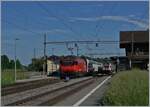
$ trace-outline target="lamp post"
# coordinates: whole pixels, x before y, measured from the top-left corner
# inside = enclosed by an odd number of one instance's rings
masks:
[[[43,72],[43,76],[44,76],[46,72],[47,74],[47,62],[46,49],[46,34],[44,34],[44,61]]]
[[[16,38],[15,39],[15,81],[16,83],[17,78],[16,65],[16,41],[20,39]]]

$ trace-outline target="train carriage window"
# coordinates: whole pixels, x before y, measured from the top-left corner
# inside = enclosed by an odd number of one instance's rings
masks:
[[[74,61],[74,65],[78,65],[78,62],[76,61]]]
[[[71,61],[63,61],[60,63],[64,66],[73,65],[73,62]]]

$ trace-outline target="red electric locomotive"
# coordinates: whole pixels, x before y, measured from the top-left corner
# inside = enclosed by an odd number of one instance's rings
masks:
[[[61,77],[63,78],[67,76],[71,78],[76,77],[82,76],[86,74],[87,72],[87,64],[85,59],[78,57],[72,56],[69,56],[62,58],[60,62],[60,67]]]

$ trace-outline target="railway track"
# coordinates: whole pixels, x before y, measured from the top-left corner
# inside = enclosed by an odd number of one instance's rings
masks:
[[[57,103],[58,102],[62,101],[63,100],[69,96],[81,90],[82,89],[86,88],[88,86],[92,83],[93,83],[93,79],[88,79],[90,80],[80,82],[79,84],[75,84],[71,86],[67,87],[65,87],[61,90],[57,90],[60,91],[64,92],[60,94],[55,97],[52,98],[47,101],[40,104],[40,106],[47,106],[45,105],[51,106]],[[58,93],[56,92],[55,92],[56,94]]]
[[[4,86],[1,90],[1,96],[4,96],[10,94],[21,92],[27,90],[36,88],[41,87],[45,85],[57,83],[61,81],[62,80],[49,78],[47,79],[35,80],[33,81],[21,83],[17,83],[13,85],[5,87]]]
[[[39,105],[52,105],[61,100],[65,98],[62,96],[67,96],[75,92],[81,90],[79,89],[84,88],[89,85],[93,82],[93,78],[91,77],[85,77],[87,78],[75,79],[68,82],[59,82],[55,84],[49,84],[49,85],[34,89],[27,90],[23,92],[16,93],[4,96],[2,96],[2,105],[7,105],[11,106],[16,105],[22,106],[26,105],[30,106],[30,105],[34,106]]]

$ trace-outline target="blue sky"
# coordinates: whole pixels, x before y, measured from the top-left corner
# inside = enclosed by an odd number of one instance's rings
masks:
[[[2,38],[1,36],[2,44],[2,54],[7,54],[10,58],[14,59],[14,38],[18,38],[20,39],[17,43],[17,56],[23,64],[29,64],[34,54],[33,50],[36,49],[36,57],[40,57],[43,56],[43,36],[45,32],[47,35],[47,41],[54,41],[75,40],[119,40],[119,31],[136,30],[145,30],[148,28],[149,12],[149,3],[146,1],[124,1],[119,2],[111,1],[107,2],[101,1],[92,1],[84,2],[80,1],[76,2],[67,1],[63,2],[49,1],[45,2],[39,1],[41,2],[29,1],[24,2],[18,1],[9,2],[4,1],[6,2],[2,2]],[[118,53],[124,53],[124,49],[119,49],[119,44],[107,45],[102,44],[97,47],[94,45],[88,45],[80,45],[80,54],[97,53],[111,53],[109,52]],[[65,45],[47,45],[47,55],[52,55],[52,48],[54,48],[53,54],[58,55],[66,55],[70,54]],[[73,47],[73,44],[70,44],[69,47]],[[74,55],[76,52],[74,48]],[[104,55],[99,57],[105,57]]]

